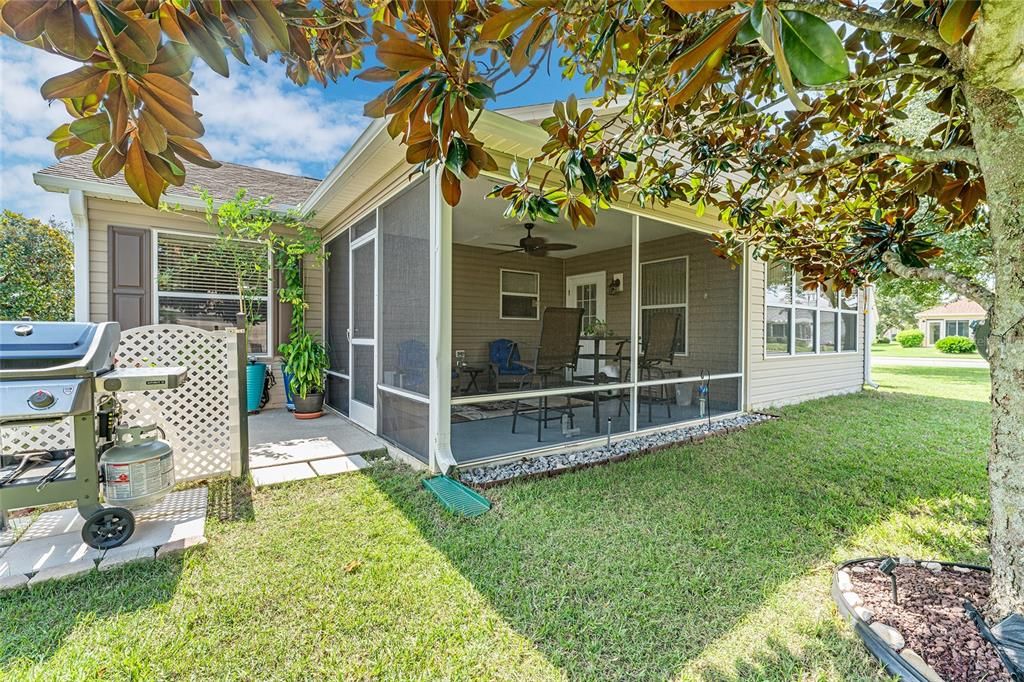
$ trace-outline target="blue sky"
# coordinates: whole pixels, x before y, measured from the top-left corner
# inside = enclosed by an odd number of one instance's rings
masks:
[[[216,159],[320,178],[324,177],[369,122],[362,115],[363,104],[378,93],[382,85],[347,78],[325,89],[314,83],[300,88],[286,78],[283,66],[272,59],[267,65],[255,59],[250,67],[230,60],[231,77],[222,79],[197,58],[195,66],[196,109],[202,113],[206,131],[203,141]],[[51,144],[45,137],[59,125],[70,120],[61,103],[47,104],[39,94],[39,86],[48,78],[76,67],[72,61],[19,44],[3,36],[0,40],[0,88],[3,94],[0,106],[0,208],[11,209],[38,218],[70,219],[66,196],[43,191],[32,182],[32,173],[55,162]],[[505,107],[540,103],[567,96],[571,89],[582,95],[582,81],[563,82],[557,72],[550,76],[541,72],[524,87],[501,98],[494,106]]]

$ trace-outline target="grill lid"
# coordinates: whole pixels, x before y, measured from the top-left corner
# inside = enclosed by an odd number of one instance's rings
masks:
[[[80,376],[100,372],[111,367],[113,355],[119,340],[119,326],[115,323],[93,324],[89,323],[20,321],[22,322],[0,322],[0,370],[9,378],[15,378],[32,372],[53,375],[60,368],[63,374]]]

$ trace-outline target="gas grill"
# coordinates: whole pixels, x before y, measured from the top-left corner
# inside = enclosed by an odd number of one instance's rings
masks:
[[[120,423],[124,413],[116,394],[124,392],[177,388],[187,380],[186,369],[177,367],[114,369],[114,357],[120,341],[120,326],[116,323],[0,322],[0,427],[24,427],[72,419],[73,448],[8,452],[0,429],[0,529],[4,528],[9,510],[73,501],[86,522],[81,533],[84,541],[95,548],[108,549],[124,543],[134,531],[134,517],[128,508],[103,505],[100,492],[106,491],[106,498],[132,499],[131,495],[112,495],[109,485],[116,482],[104,480],[103,454],[117,443],[122,455],[117,464],[121,484],[129,482],[132,474],[141,480],[130,489],[122,485],[118,490],[135,490],[137,498],[152,502],[173,485],[173,463],[169,446],[163,446],[161,487],[155,490],[146,469],[131,470],[133,463],[122,454],[131,447],[129,438],[142,439],[138,447],[152,451],[157,441],[139,434],[158,427],[131,427]]]

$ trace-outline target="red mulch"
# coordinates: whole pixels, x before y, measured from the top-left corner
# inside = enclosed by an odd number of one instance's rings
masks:
[[[913,649],[947,682],[985,682],[1010,679],[992,646],[982,638],[962,606],[964,599],[970,600],[983,612],[989,594],[990,576],[987,572],[974,570],[964,573],[954,571],[945,565],[939,573],[920,566],[901,566],[893,571],[897,578],[899,606],[892,604],[890,579],[877,570],[877,563],[862,564],[868,570],[851,572],[854,589],[862,598],[865,606],[874,612],[874,622],[881,622],[898,630],[905,638],[907,647]]]

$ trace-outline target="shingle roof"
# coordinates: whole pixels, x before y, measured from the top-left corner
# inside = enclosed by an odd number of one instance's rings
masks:
[[[167,193],[172,196],[200,197],[194,188],[197,184],[211,193],[215,199],[226,200],[231,199],[239,188],[246,188],[250,196],[261,197],[273,196],[275,205],[298,205],[311,194],[321,180],[313,178],[293,175],[237,164],[224,162],[218,169],[208,169],[185,162],[186,182],[182,187],[169,187]],[[103,180],[94,174],[91,166],[93,154],[84,154],[66,158],[38,172],[43,175],[98,182],[115,186],[127,187],[122,173]]]
[[[940,317],[950,315],[965,315],[974,316],[981,318],[985,318],[985,312],[982,306],[975,302],[965,298],[961,298],[952,302],[931,308],[916,314],[918,318],[929,317]]]

